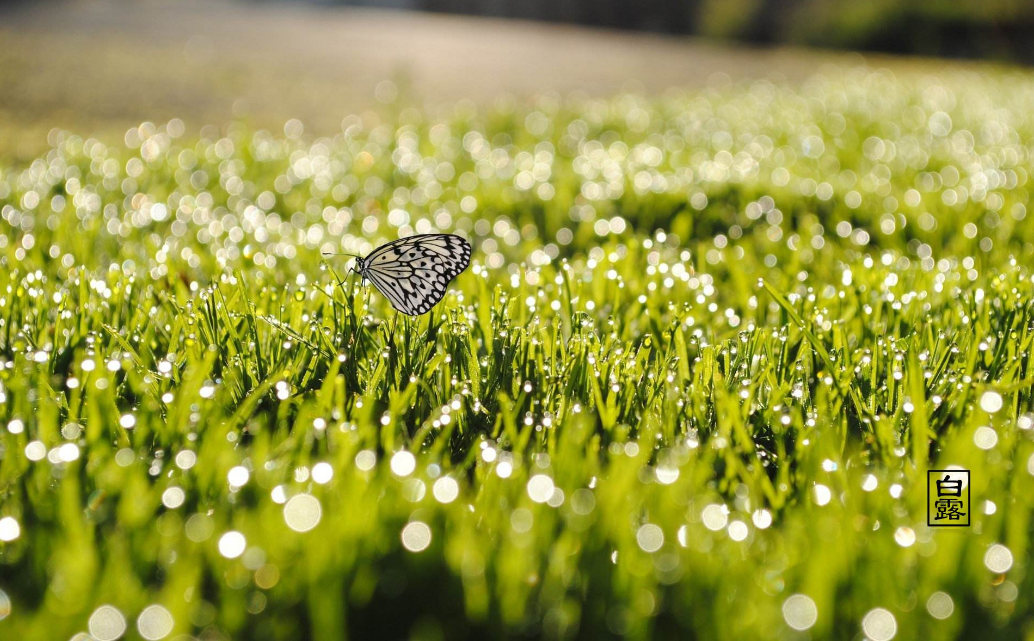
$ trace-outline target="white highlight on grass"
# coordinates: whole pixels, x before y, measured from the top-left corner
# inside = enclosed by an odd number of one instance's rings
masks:
[[[565,499],[565,495],[563,491],[559,488],[555,487],[553,492],[547,500],[547,505],[554,508],[559,508],[563,504]]]
[[[170,634],[174,626],[174,620],[170,611],[161,605],[154,604],[146,607],[140,614],[137,619],[137,628],[141,636],[148,641],[157,641],[165,637]]]
[[[426,494],[426,485],[420,479],[414,478],[409,478],[404,481],[400,493],[407,500],[413,502],[418,502],[422,500]]]
[[[676,533],[676,538],[680,546],[684,548],[688,546],[688,529],[686,525],[681,525]]]
[[[320,462],[313,466],[312,471],[312,478],[315,483],[320,484],[327,484],[332,480],[334,473],[333,468],[328,462]]]
[[[1003,545],[997,543],[990,546],[985,554],[984,561],[985,566],[991,571],[999,574],[1007,572],[1013,566],[1013,556],[1010,550]]]
[[[951,616],[954,610],[954,604],[950,595],[942,591],[936,591],[927,599],[926,608],[930,615],[937,619],[946,619]]]
[[[704,524],[709,530],[716,531],[723,529],[727,525],[729,511],[727,506],[719,504],[710,504],[705,507],[702,512],[701,517]]]
[[[432,537],[432,533],[430,528],[427,524],[420,521],[414,521],[407,524],[403,529],[401,533],[401,541],[406,550],[416,553],[422,552],[429,547]]]
[[[595,507],[595,498],[591,490],[580,488],[573,493],[571,499],[571,508],[576,514],[583,515],[587,515],[592,512]]]
[[[197,459],[196,452],[189,450],[183,450],[176,454],[175,461],[176,465],[182,470],[187,470],[191,468],[196,464]]]
[[[6,517],[0,518],[0,541],[9,542],[17,539],[20,535],[20,526],[17,520],[14,517],[8,516]]]
[[[680,473],[678,468],[674,466],[661,465],[656,468],[655,475],[658,482],[664,485],[669,485],[675,482],[678,478]]]
[[[782,608],[783,617],[788,626],[796,630],[803,631],[811,628],[817,620],[818,612],[815,602],[809,597],[803,594],[794,594],[786,599],[783,603]]]
[[[538,503],[544,503],[548,501],[554,492],[555,486],[552,478],[544,474],[537,474],[532,476],[527,485],[527,491],[531,499]]]
[[[121,637],[126,632],[127,624],[124,614],[112,605],[101,605],[91,615],[88,622],[88,628],[91,636],[97,641],[113,641]]]
[[[771,526],[773,520],[772,513],[766,509],[758,509],[752,513],[752,520],[755,526],[760,529],[766,529]]]
[[[436,480],[432,488],[432,492],[436,500],[444,505],[452,502],[458,497],[459,491],[459,485],[456,480],[449,476],[444,476]]]
[[[248,483],[250,476],[250,472],[244,466],[235,466],[229,470],[227,477],[228,483],[233,487],[242,487]]]
[[[534,522],[534,517],[530,510],[523,508],[517,508],[511,515],[511,526],[517,533],[525,533],[531,530]]]
[[[813,489],[815,501],[817,505],[822,506],[826,505],[830,502],[832,495],[831,489],[822,484],[816,484]]]
[[[362,450],[356,454],[355,460],[355,464],[357,468],[363,471],[369,471],[376,465],[376,454],[370,450]]]
[[[639,528],[636,535],[638,546],[646,552],[653,553],[660,549],[664,542],[664,535],[662,529],[658,526],[654,524],[645,524]]]
[[[47,450],[44,444],[40,441],[36,440],[27,444],[25,448],[25,454],[28,459],[32,461],[39,461],[46,457]]]
[[[896,543],[903,547],[909,547],[915,543],[916,537],[914,530],[905,526],[901,526],[896,529],[894,536]]]
[[[246,546],[246,540],[243,534],[237,531],[228,531],[220,537],[218,544],[218,548],[221,555],[227,558],[231,559],[239,557],[244,551]]]
[[[208,539],[212,534],[214,530],[214,525],[211,518],[204,514],[197,513],[188,518],[184,526],[184,531],[188,539],[195,542],[201,542]]]
[[[897,625],[896,620],[892,613],[888,610],[883,608],[875,608],[866,614],[862,620],[862,628],[864,633],[868,636],[871,641],[888,641],[896,636],[897,630]]]
[[[749,534],[749,528],[744,521],[734,520],[728,526],[729,537],[733,540],[738,542],[746,539]]]
[[[861,488],[867,492],[871,492],[878,488],[878,480],[875,475],[869,474],[864,477]]]
[[[1002,409],[1003,405],[1003,398],[998,392],[991,390],[985,392],[981,397],[980,402],[981,409],[989,413],[995,413]]]
[[[992,448],[997,444],[998,436],[996,432],[993,428],[986,426],[981,426],[976,429],[973,436],[974,443],[979,449],[988,450]]]
[[[58,456],[59,461],[65,463],[72,462],[78,459],[80,455],[79,447],[73,443],[66,443],[57,448]]]
[[[311,530],[320,522],[322,513],[321,504],[317,498],[309,494],[299,494],[288,500],[283,509],[284,519],[289,528],[297,532],[306,532]]]
[[[166,489],[162,495],[162,502],[164,506],[170,509],[174,509],[179,507],[185,502],[185,492],[179,487],[174,486]]]
[[[409,475],[415,470],[416,464],[415,456],[407,450],[401,450],[393,455],[390,464],[391,470],[395,475],[404,477]]]

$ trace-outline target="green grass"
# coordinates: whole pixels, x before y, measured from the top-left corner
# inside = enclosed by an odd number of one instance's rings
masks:
[[[1022,74],[895,77],[886,72],[829,69],[796,90],[761,82],[663,98],[555,99],[477,112],[468,105],[431,113],[410,108],[346,119],[336,137],[311,140],[292,122],[280,133],[209,127],[192,139],[179,122],[133,128],[119,147],[55,130],[49,154],[0,174],[0,517],[0,535],[0,578],[0,637],[61,640],[83,631],[108,639],[124,616],[131,640],[156,630],[200,639],[481,638],[862,638],[886,638],[891,616],[898,639],[1031,638],[1034,378],[1034,215],[1027,215],[1034,134],[1034,78]],[[382,240],[429,229],[453,229],[473,240],[476,258],[432,315],[398,319],[381,296],[346,277],[348,258],[321,259],[322,251],[366,252]],[[971,469],[972,527],[926,527],[926,468]],[[809,602],[818,614],[807,634],[788,626],[808,623]]]

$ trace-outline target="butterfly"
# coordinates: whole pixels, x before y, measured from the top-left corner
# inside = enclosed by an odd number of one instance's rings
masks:
[[[390,302],[395,309],[407,315],[421,315],[427,312],[442,299],[451,280],[467,268],[470,262],[472,251],[470,243],[459,236],[451,234],[421,234],[400,239],[381,245],[364,258],[356,257],[355,269],[364,281],[369,280]]]

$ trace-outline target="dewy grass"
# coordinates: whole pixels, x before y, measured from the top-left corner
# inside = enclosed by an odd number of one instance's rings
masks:
[[[1034,78],[1025,74],[950,74],[898,79],[885,72],[830,69],[796,90],[762,82],[663,98],[544,99],[524,107],[348,117],[334,138],[310,139],[297,121],[275,134],[232,125],[191,138],[180,121],[132,128],[119,146],[56,131],[47,156],[0,172],[0,632],[4,639],[225,638],[269,639],[412,638],[805,638],[1013,639],[1030,633],[1033,442],[1034,234],[1028,208],[1034,134]],[[366,252],[382,240],[438,229],[458,231],[475,244],[474,262],[429,316],[397,319],[385,300],[346,275],[347,259],[321,259],[325,251]],[[927,469],[970,470],[971,527],[927,527]]]

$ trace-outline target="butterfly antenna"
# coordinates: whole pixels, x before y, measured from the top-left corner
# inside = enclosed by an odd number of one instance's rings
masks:
[[[327,252],[322,252],[322,256],[347,256],[355,258],[360,258],[360,256],[355,254],[349,253]]]

